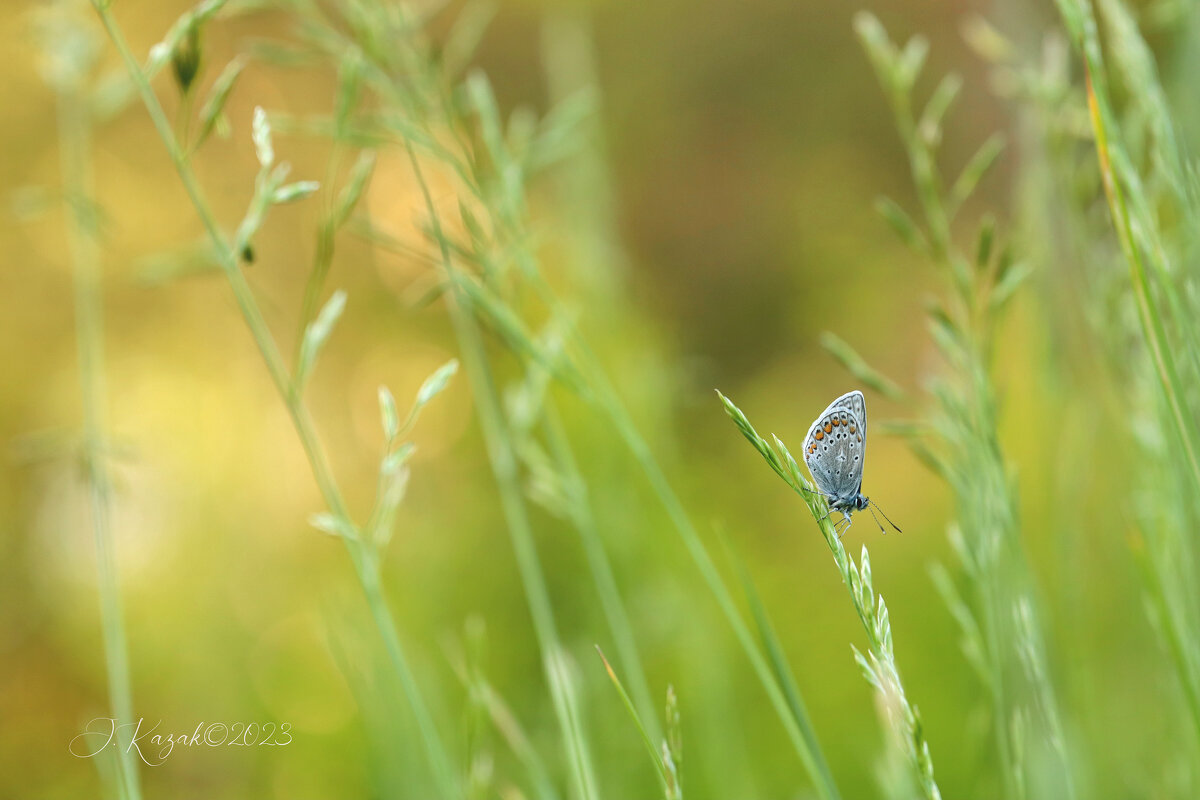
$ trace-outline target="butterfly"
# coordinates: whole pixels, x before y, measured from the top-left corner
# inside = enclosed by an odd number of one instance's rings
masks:
[[[805,439],[803,457],[817,488],[827,499],[831,513],[836,510],[841,513],[846,525],[842,532],[851,525],[851,514],[874,505],[861,492],[867,429],[865,398],[861,391],[855,390],[836,398],[813,422]],[[900,533],[899,528],[884,515],[885,519]]]

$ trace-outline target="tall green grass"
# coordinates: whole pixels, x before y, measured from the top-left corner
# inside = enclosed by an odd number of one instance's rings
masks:
[[[737,580],[727,579],[669,472],[661,463],[581,316],[578,299],[620,296],[612,248],[612,194],[594,150],[554,176],[565,203],[593,211],[567,274],[549,275],[542,261],[542,229],[529,201],[532,183],[598,134],[586,19],[564,11],[545,23],[542,41],[554,104],[544,116],[503,112],[486,74],[467,70],[491,12],[485,4],[465,3],[435,46],[428,19],[402,5],[362,0],[333,5],[294,0],[277,5],[295,23],[294,38],[260,45],[227,63],[201,98],[204,33],[240,9],[234,3],[206,0],[179,19],[144,63],[132,52],[110,2],[92,2],[210,240],[212,251],[291,421],[326,505],[312,523],[344,543],[396,680],[419,733],[427,775],[414,781],[411,796],[487,797],[474,727],[463,754],[431,686],[420,684],[385,596],[382,563],[408,477],[410,426],[457,370],[456,360],[429,377],[405,419],[387,388],[378,393],[383,437],[375,505],[365,520],[353,519],[305,398],[324,345],[354,300],[327,285],[344,236],[357,235],[418,261],[431,270],[426,300],[441,300],[450,317],[531,620],[554,724],[552,756],[487,678],[472,640],[447,660],[467,692],[471,725],[491,728],[520,764],[522,793],[542,800],[610,798],[629,783],[602,760],[587,705],[598,683],[634,720],[625,735],[642,739],[666,800],[691,796],[675,693],[662,713],[589,481],[566,418],[583,417],[621,444],[722,612],[815,796],[828,800],[842,796],[795,675],[749,572],[733,559]],[[1005,146],[1002,136],[989,137],[951,180],[946,178],[938,144],[963,81],[949,74],[921,104],[915,98],[929,47],[919,36],[898,47],[871,15],[859,14],[854,25],[888,101],[908,159],[918,210],[884,198],[877,208],[884,219],[944,281],[929,309],[929,336],[942,358],[923,405],[830,333],[822,339],[828,351],[868,388],[915,409],[915,421],[890,426],[951,489],[956,506],[949,534],[958,564],[934,569],[934,582],[961,631],[962,669],[973,671],[989,706],[990,732],[973,781],[978,794],[1008,798],[1072,798],[1090,767],[1064,718],[1046,607],[1025,554],[1013,466],[1000,441],[1002,394],[995,364],[1004,312],[1032,271],[991,213],[966,221],[964,211]],[[1141,345],[1132,362],[1110,365],[1146,467],[1127,506],[1134,521],[1131,551],[1180,686],[1189,722],[1200,736],[1200,618],[1194,593],[1195,554],[1190,535],[1200,521],[1198,294],[1195,287],[1198,182],[1169,99],[1135,19],[1118,0],[1101,0],[1099,21],[1087,0],[1059,0],[1084,78],[1053,83],[976,27],[973,41],[1007,66],[1021,101],[1064,127],[1046,134],[1047,162],[1065,173],[1076,145],[1094,146],[1096,176],[1125,268]],[[866,638],[853,657],[875,692],[885,724],[885,796],[941,798],[932,753],[962,752],[961,731],[928,731],[913,697],[937,689],[903,682],[888,607],[876,585],[886,571],[863,547],[857,562],[837,536],[826,507],[780,439],[764,439],[732,401],[720,394],[723,409],[772,470],[801,496],[823,536]],[[111,702],[118,719],[132,716],[103,464],[101,328],[87,120],[76,84],[59,82],[63,167],[71,205],[88,474],[92,488]],[[194,157],[226,122],[223,109],[243,73],[260,62],[320,64],[338,83],[330,109],[308,118],[259,108],[250,131],[259,162],[250,209],[235,225],[217,218],[197,174]],[[273,207],[308,199],[321,209],[292,348],[282,348],[242,270]],[[579,633],[563,627],[535,532],[534,505],[575,533],[612,646],[613,662],[573,643]],[[422,201],[412,240],[389,239],[359,207],[380,153],[404,155]],[[313,134],[330,145],[323,181],[291,181],[272,133]],[[1086,191],[1067,215],[1081,259],[1104,258]],[[151,80],[168,69],[185,100],[171,121]],[[123,758],[118,793],[138,798],[138,772]],[[1088,296],[1093,319],[1104,319],[1101,297]],[[1049,135],[1065,135],[1072,145],[1055,151]],[[1089,335],[1117,338],[1097,325]]]
[[[228,237],[217,219],[196,174],[191,157],[222,112],[232,82],[218,82],[203,109],[196,137],[179,136],[149,82],[154,74],[170,64],[183,91],[188,92],[200,54],[192,51],[199,38],[198,30],[220,11],[225,2],[209,0],[183,16],[152,51],[149,61],[144,67],[132,52],[108,3],[98,0],[93,5],[117,51],[210,240],[214,254],[275,387],[285,405],[328,510],[313,517],[314,526],[344,541],[383,644],[417,723],[434,783],[442,797],[461,797],[461,781],[417,683],[392,614],[384,596],[379,554],[390,536],[389,524],[407,475],[406,458],[412,449],[398,442],[401,431],[391,394],[381,390],[381,416],[388,447],[380,464],[380,496],[367,524],[354,523],[317,433],[315,423],[302,393],[318,354],[345,306],[345,294],[335,293],[304,329],[294,366],[289,369],[242,270],[242,258],[252,250],[253,236],[272,205],[303,199],[318,187],[308,182],[286,184],[288,166],[276,162],[269,121],[260,108],[255,115],[253,137],[260,168],[251,205],[234,238]],[[445,385],[450,369],[435,375],[422,387],[409,419]],[[346,218],[364,187],[362,181],[351,181],[338,198]],[[184,120],[184,130],[191,130],[192,121]]]
[[[1052,292],[1069,288],[1077,302],[1056,316],[1065,359],[1090,361],[1100,354],[1099,371],[1063,368],[1073,381],[1065,388],[1090,392],[1101,401],[1093,417],[1112,421],[1115,429],[1103,439],[1109,469],[1129,484],[1111,498],[1108,512],[1121,514],[1127,555],[1141,582],[1149,618],[1158,632],[1180,692],[1180,703],[1171,710],[1200,735],[1200,629],[1195,592],[1196,552],[1192,535],[1198,526],[1196,452],[1197,381],[1200,376],[1200,341],[1197,337],[1196,184],[1191,142],[1196,134],[1193,103],[1186,102],[1191,76],[1185,67],[1187,54],[1194,51],[1194,15],[1162,3],[1139,9],[1114,0],[1058,2],[1064,30],[1053,34],[1040,58],[1033,58],[982,22],[973,28],[972,42],[994,68],[998,83],[1030,119],[1028,183],[1035,188],[1021,208],[1030,235],[1039,237]],[[1184,765],[1177,789],[1194,793],[1200,779],[1195,767],[1199,735],[1174,744],[1176,762]],[[1148,44],[1149,30],[1179,51],[1180,58],[1159,58]],[[1137,465],[1128,478],[1122,467]]]
[[[1113,375],[1126,381],[1120,412],[1129,422],[1142,465],[1129,511],[1134,518],[1130,549],[1144,584],[1151,616],[1164,641],[1197,739],[1184,748],[1189,760],[1194,760],[1200,740],[1200,620],[1195,599],[1196,552],[1192,536],[1200,523],[1200,437],[1196,422],[1200,407],[1200,320],[1198,316],[1196,243],[1200,211],[1195,165],[1187,137],[1197,132],[1177,117],[1155,60],[1131,8],[1113,0],[1092,3],[1064,0],[1057,5],[1079,62],[1096,164],[1136,310],[1137,331],[1143,344],[1134,362],[1113,364]],[[1190,32],[1185,23],[1172,32],[1188,48]],[[1102,341],[1124,329],[1096,331]],[[1176,82],[1189,86],[1188,73],[1175,73]],[[1194,788],[1200,779],[1192,769],[1188,778]]]
[[[964,653],[990,695],[1000,791],[1006,798],[1051,793],[1074,796],[1074,779],[1046,654],[1038,604],[1020,542],[1015,493],[998,439],[997,394],[993,385],[992,364],[998,318],[1029,270],[998,242],[994,219],[986,217],[979,223],[970,252],[957,243],[956,216],[1003,149],[1002,138],[988,138],[952,182],[943,181],[937,155],[943,121],[963,82],[953,73],[940,81],[919,115],[914,110],[913,92],[929,48],[918,36],[900,48],[892,43],[875,17],[862,13],[854,24],[891,106],[908,158],[922,217],[920,224],[892,200],[880,200],[879,212],[908,245],[938,268],[947,280],[948,296],[930,305],[930,332],[945,361],[945,373],[930,385],[935,405],[924,424],[892,429],[908,434],[918,455],[950,485],[957,499],[959,520],[950,530],[966,581],[965,597],[944,568],[935,573],[937,584],[961,628]],[[859,567],[848,559],[828,520],[828,509],[802,475],[783,443],[776,439],[773,446],[760,436],[738,408],[722,396],[728,414],[776,472],[804,498],[823,532],[871,644],[870,660],[857,656],[870,681],[881,694],[911,767],[911,778],[927,797],[939,797],[928,747],[916,708],[907,699],[896,667],[886,606],[875,606],[866,548]],[[903,395],[896,385],[868,367],[844,341],[832,335],[825,338],[826,347],[863,383],[895,398]],[[1050,767],[1047,752],[1059,763]]]
[[[137,762],[130,749],[134,724],[133,695],[113,524],[113,485],[109,463],[112,451],[105,410],[108,400],[104,359],[104,312],[102,298],[102,257],[99,226],[100,214],[93,170],[92,117],[89,92],[100,48],[99,35],[67,2],[42,9],[39,31],[43,52],[42,73],[57,96],[57,121],[68,239],[73,266],[75,328],[83,417],[79,456],[89,495],[91,522],[96,553],[105,664],[111,717],[118,726],[116,754],[116,787],[119,797],[137,800],[141,797],[141,780]]]
[[[901,237],[940,272],[946,285],[945,295],[929,305],[930,336],[945,360],[943,370],[928,387],[935,403],[918,429],[903,428],[918,455],[950,485],[956,499],[957,517],[949,532],[966,584],[958,590],[946,570],[934,571],[937,584],[961,630],[963,652],[991,697],[993,740],[999,766],[998,784],[1001,797],[1074,796],[1074,775],[1046,652],[1043,615],[1021,542],[1015,485],[998,437],[1000,399],[994,377],[996,334],[1004,310],[1030,270],[1001,239],[993,216],[986,215],[974,225],[970,246],[962,245],[960,211],[1002,151],[1004,140],[996,135],[985,141],[951,181],[942,177],[937,153],[943,122],[963,84],[955,73],[941,79],[918,115],[914,108],[914,90],[929,48],[921,37],[914,37],[902,48],[892,44],[877,19],[864,13],[855,18],[855,27],[883,88],[904,144],[921,210],[919,223],[892,201],[882,200],[878,209]]]
[[[763,457],[771,468],[804,500],[831,552],[854,609],[867,635],[869,647],[866,656],[852,645],[855,660],[878,695],[883,714],[894,731],[895,739],[910,762],[912,783],[927,800],[939,800],[941,794],[934,777],[932,756],[918,709],[908,698],[896,662],[889,612],[883,597],[875,591],[869,555],[865,544],[857,564],[846,552],[825,499],[803,476],[797,463],[782,441],[774,436],[773,445],[760,436],[743,413],[727,397],[717,393],[726,412],[745,437]]]
[[[655,727],[632,638],[596,541],[578,473],[554,423],[553,400],[545,401],[553,459],[538,459],[529,439],[503,417],[495,372],[482,343],[481,328],[490,331],[527,370],[541,371],[589,406],[629,449],[731,624],[821,797],[839,796],[802,704],[791,703],[677,495],[590,346],[574,323],[574,314],[544,277],[527,207],[526,181],[561,155],[570,144],[574,127],[591,108],[590,90],[563,97],[540,123],[516,115],[505,121],[485,76],[474,72],[459,82],[454,68],[462,59],[432,58],[419,29],[370,4],[353,7],[346,29],[394,32],[389,39],[405,46],[383,51],[365,39],[351,39],[317,17],[310,17],[310,44],[332,59],[361,58],[363,80],[387,112],[370,121],[376,138],[403,146],[420,183],[428,161],[456,178],[461,235],[449,232],[439,207],[425,190],[425,231],[439,260],[447,299],[468,371],[527,593],[548,665],[562,658],[517,479],[518,455],[525,455],[525,466],[546,467],[533,473],[536,487],[566,492],[570,508],[558,507],[580,531],[618,648],[648,728]],[[581,794],[593,792],[593,772],[572,692],[551,689],[577,789]],[[447,42],[470,41],[471,33],[450,32]],[[459,24],[472,32],[473,16]],[[461,57],[464,46],[445,47]],[[552,686],[556,671],[548,666]],[[543,319],[540,327],[526,318]],[[357,25],[354,14],[366,15]]]

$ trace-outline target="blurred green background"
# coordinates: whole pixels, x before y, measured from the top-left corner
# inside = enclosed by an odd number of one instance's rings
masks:
[[[549,23],[567,12],[588,18],[599,100],[600,140],[560,169],[584,169],[591,191],[566,203],[556,172],[534,183],[530,200],[552,274],[566,260],[591,258],[597,293],[568,299],[723,569],[728,566],[713,528],[720,525],[747,563],[775,623],[844,797],[876,797],[884,729],[848,646],[863,638],[823,544],[797,498],[768,471],[725,417],[712,391],[720,387],[760,426],[797,448],[815,414],[855,383],[816,343],[831,329],[892,378],[917,391],[939,367],[922,311],[940,278],[899,243],[871,207],[880,193],[914,207],[908,166],[882,93],[850,28],[857,4],[799,0],[579,4],[503,2],[474,60],[491,77],[502,107],[547,109],[555,75],[545,62]],[[222,278],[214,273],[148,283],[146,259],[198,241],[203,232],[140,103],[96,128],[94,157],[103,246],[107,399],[116,494],[114,523],[137,714],[177,731],[205,722],[292,722],[295,742],[279,749],[187,748],[141,773],[145,796],[315,798],[384,796],[380,775],[391,772],[428,797],[416,733],[407,717],[374,720],[391,687],[351,567],[338,542],[307,524],[324,507],[297,439]],[[71,450],[82,417],[54,95],[39,76],[38,3],[2,5],[0,179],[9,212],[0,224],[0,364],[0,440],[7,446],[0,495],[0,797],[101,797],[97,763],[68,754],[68,741],[108,705],[86,488]],[[1121,515],[1104,500],[1129,477],[1106,462],[1105,411],[1090,408],[1086,381],[1062,364],[1093,356],[1056,338],[1038,278],[1012,309],[997,344],[1003,447],[1019,485],[1022,536],[1045,612],[1050,661],[1071,748],[1086,753],[1084,797],[1154,797],[1176,762],[1185,722],[1146,710],[1172,706],[1178,693],[1144,613]],[[478,729],[451,663],[468,627],[487,629],[482,666],[564,784],[558,736],[529,617],[464,374],[421,415],[409,489],[384,566],[387,595],[441,730],[458,756]],[[809,780],[712,598],[641,476],[611,431],[576,404],[565,415],[656,698],[675,686],[683,720],[687,797],[809,797]],[[870,543],[876,587],[887,596],[905,688],[921,710],[945,797],[995,797],[985,693],[963,660],[954,621],[929,580],[930,563],[949,562],[947,489],[897,439],[874,434],[863,488],[905,531],[883,537],[864,514],[844,538],[850,553]],[[350,298],[308,391],[321,436],[354,512],[369,510],[381,446],[375,388],[386,383],[403,405],[457,347],[442,302],[414,306],[431,267],[343,236],[327,283]],[[536,509],[533,522],[558,621],[583,693],[585,722],[603,797],[653,797],[653,771],[592,647],[611,645],[575,532]],[[998,99],[959,31],[967,18],[990,13],[1035,52],[1049,9],[913,0],[868,4],[897,39],[923,32],[933,45],[923,91],[949,68],[963,73],[966,88],[946,127],[942,157],[957,166],[995,129],[1019,134],[1020,113]],[[248,130],[254,106],[303,115],[329,109],[337,83],[329,68],[290,70],[252,62],[229,101],[232,138],[211,140],[194,163],[221,219],[232,229],[249,200],[256,164]],[[311,200],[272,211],[246,275],[286,353],[292,347],[319,207]],[[381,228],[411,238],[422,207],[402,152],[382,152],[363,207]],[[287,14],[265,11],[216,23],[204,36],[205,82],[252,40],[289,35]],[[120,0],[114,10],[141,58],[188,5]],[[1021,147],[1004,156],[970,207],[1011,219]],[[323,179],[328,143],[277,133],[275,148],[297,179]],[[508,797],[520,774],[495,733],[483,733],[495,758],[493,796]],[[867,395],[872,422],[912,413]],[[164,71],[154,86],[172,116],[180,96]],[[100,74],[120,66],[99,30]],[[1041,425],[1048,408],[1067,420],[1053,436]],[[451,190],[434,184],[435,201],[454,208]],[[434,39],[454,8],[434,18]]]

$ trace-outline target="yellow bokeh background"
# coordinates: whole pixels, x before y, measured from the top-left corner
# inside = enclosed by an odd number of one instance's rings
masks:
[[[725,574],[734,580],[715,530],[724,530],[747,563],[775,624],[844,797],[876,797],[884,727],[849,649],[863,634],[812,519],[729,423],[712,390],[720,387],[760,427],[797,447],[815,414],[855,382],[817,343],[831,329],[915,396],[943,367],[926,330],[925,302],[944,288],[935,270],[904,248],[872,208],[881,193],[915,209],[907,164],[884,99],[850,26],[857,5],[822,1],[695,2],[593,2],[589,17],[603,146],[571,157],[598,169],[605,196],[564,201],[560,171],[532,182],[530,202],[545,261]],[[308,798],[430,795],[416,729],[405,716],[378,719],[380,708],[402,708],[344,548],[308,523],[324,504],[293,428],[223,278],[215,272],[147,282],[153,258],[202,242],[203,230],[141,105],[133,102],[94,130],[95,199],[101,212],[107,425],[112,439],[113,517],[136,713],[175,732],[211,722],[291,722],[295,741],[277,749],[184,748],[142,774],[144,797]],[[0,7],[0,150],[6,217],[0,221],[0,440],[8,449],[0,483],[0,797],[103,797],[97,763],[68,754],[68,741],[109,708],[87,491],[75,452],[82,416],[55,95],[40,77],[35,3]],[[1142,714],[1175,692],[1142,606],[1120,516],[1102,503],[1124,478],[1106,474],[1096,428],[1112,421],[1083,394],[1065,391],[1037,278],[1009,313],[996,346],[1002,445],[1019,487],[1022,538],[1045,609],[1050,655],[1072,746],[1088,752],[1095,778],[1084,797],[1146,796],[1142,778],[1169,769],[1179,721]],[[465,374],[460,372],[417,421],[409,487],[383,567],[387,597],[438,725],[456,757],[467,751],[472,712],[452,666],[468,625],[486,629],[485,671],[547,761],[562,769],[560,741],[526,605]],[[657,699],[673,684],[681,701],[689,798],[808,798],[811,786],[731,631],[634,462],[599,416],[568,398],[564,415]],[[862,514],[844,538],[849,552],[870,544],[876,586],[887,598],[906,689],[921,709],[944,797],[992,797],[985,694],[960,655],[956,625],[928,577],[932,562],[954,563],[945,530],[954,513],[947,489],[895,438],[872,435],[863,488],[905,531],[884,536]],[[369,513],[383,443],[375,392],[386,384],[405,409],[428,374],[460,352],[442,300],[413,305],[432,280],[430,265],[341,233],[326,290],[345,289],[349,301],[309,383],[308,402],[353,514]],[[592,647],[610,640],[575,532],[535,507],[534,531],[606,798],[655,796],[654,773]],[[337,82],[327,67],[293,70],[252,62],[227,106],[232,137],[211,139],[194,164],[221,224],[235,229],[253,190],[252,112],[255,106],[299,116],[329,112]],[[962,72],[967,87],[946,128],[941,157],[953,172],[993,130],[1016,131],[1018,113],[997,99],[958,30],[982,5],[911,1],[870,4],[896,38],[924,32],[933,45],[922,92],[949,68]],[[284,353],[291,354],[321,206],[313,199],[271,210],[245,274]],[[491,77],[503,110],[549,107],[543,26],[564,9],[549,0],[503,3],[474,60]],[[425,250],[422,201],[403,151],[382,151],[361,210],[389,234]],[[215,24],[204,36],[205,84],[252,41],[290,35],[286,13],[268,10]],[[139,57],[161,38],[186,4],[117,0],[113,9]],[[1010,223],[1020,149],[1007,152],[963,215],[990,211]],[[324,180],[329,144],[317,138],[276,134],[275,149],[297,180]],[[519,781],[520,769],[495,732],[492,797]],[[173,120],[185,112],[167,70],[153,84]],[[867,399],[873,423],[915,413],[872,393]],[[514,361],[495,337],[487,344],[502,384],[518,376]],[[433,174],[434,202],[451,214],[458,206],[452,179]],[[99,29],[100,76],[120,67]],[[598,280],[568,279],[588,257]],[[1063,425],[1048,436],[1047,408]],[[457,5],[434,21],[435,39]],[[587,250],[598,225],[603,248]]]

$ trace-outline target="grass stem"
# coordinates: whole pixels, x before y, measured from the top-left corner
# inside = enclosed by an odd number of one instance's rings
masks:
[[[293,390],[285,362],[240,268],[237,255],[222,233],[188,158],[177,140],[164,111],[109,8],[103,0],[93,0],[93,5],[124,64],[187,193],[212,243],[237,304],[279,395],[285,404],[320,491],[331,513],[340,519],[349,519],[348,510],[316,433],[314,422],[300,395]],[[454,777],[450,759],[422,696],[402,645],[379,581],[377,559],[362,543],[348,537],[342,537],[349,552],[373,618],[415,717],[434,779],[442,796],[448,798],[460,797],[461,791]]]
[[[112,486],[107,463],[104,406],[107,394],[105,388],[103,310],[100,255],[97,239],[90,117],[86,98],[74,88],[58,88],[58,115],[62,170],[68,207],[68,241],[74,266],[76,336],[83,411],[82,461],[89,490],[90,512],[97,558],[101,619],[111,712],[118,727],[117,775],[121,797],[133,800],[141,798],[139,770],[130,748],[134,720],[131,679],[115,543],[112,527]]]
[[[563,652],[524,500],[513,443],[502,413],[497,389],[488,364],[482,338],[475,319],[467,309],[456,267],[422,168],[412,143],[405,141],[405,148],[425,204],[434,239],[438,242],[444,271],[453,290],[449,308],[473,394],[493,472],[499,488],[502,509],[510,535],[546,670],[552,698],[577,791],[582,800],[592,800],[596,795],[594,771],[579,722],[577,699],[560,667]]]

